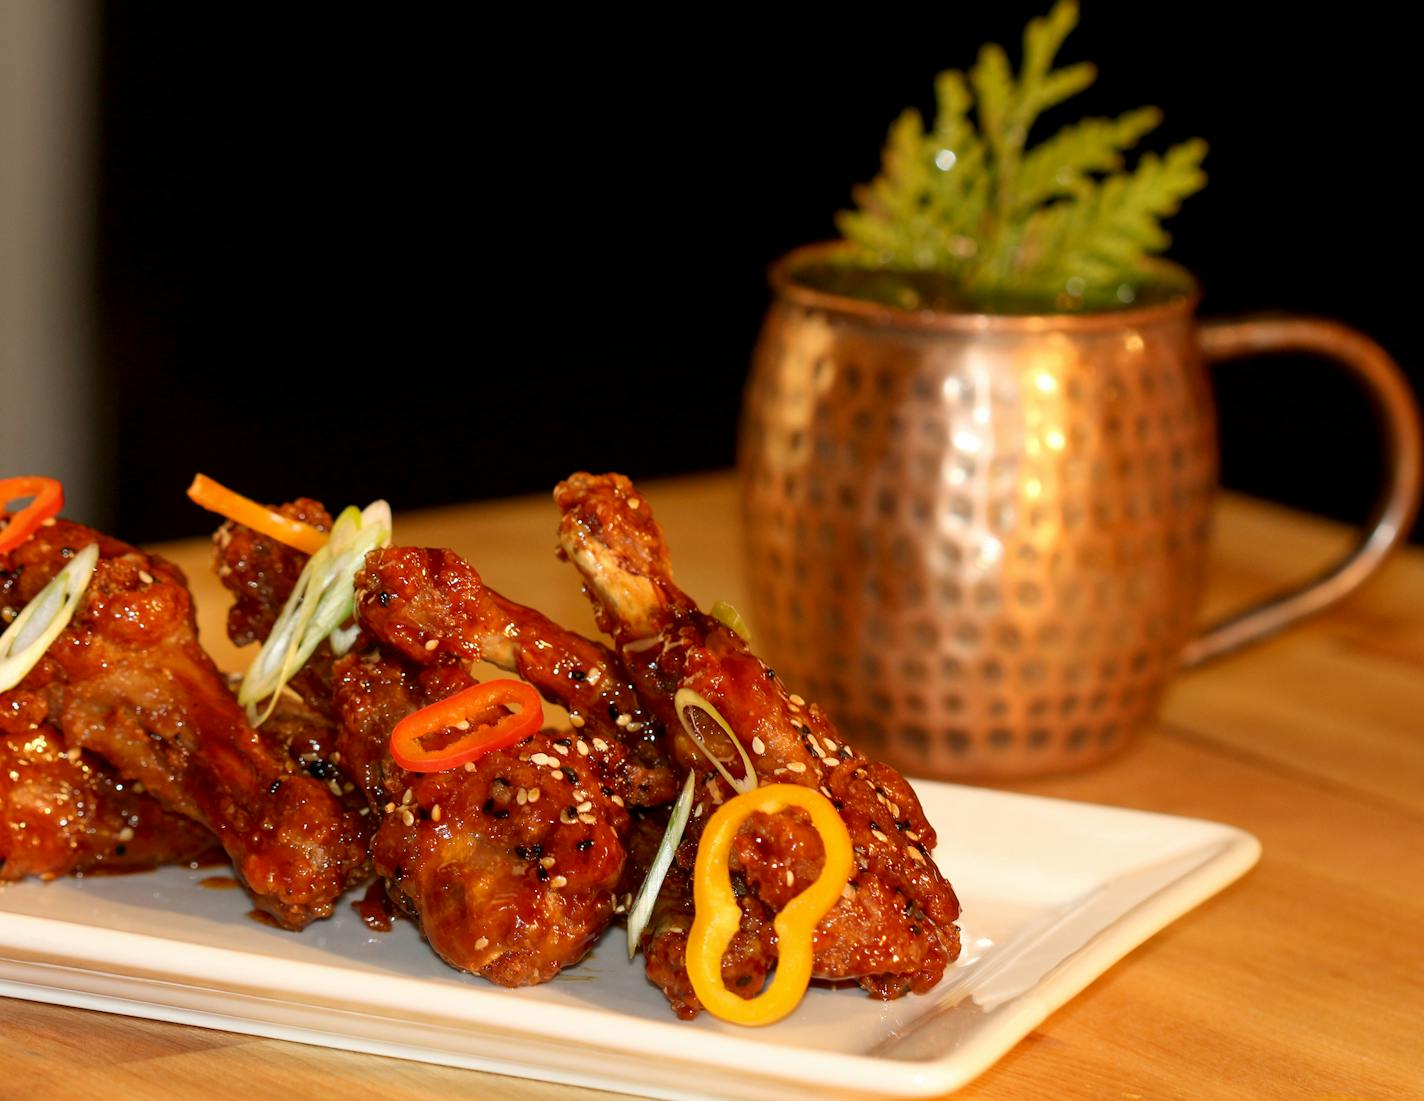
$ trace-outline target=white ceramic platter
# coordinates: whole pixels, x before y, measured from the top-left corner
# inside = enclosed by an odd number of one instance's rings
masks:
[[[387,934],[371,933],[344,902],[335,918],[295,935],[253,922],[244,893],[203,889],[198,882],[214,872],[169,868],[141,875],[13,884],[0,889],[0,994],[404,1058],[672,1099],[930,1096],[953,1090],[982,1072],[1052,1012],[1136,946],[1250,869],[1260,855],[1257,840],[1237,829],[1209,822],[919,781],[916,786],[941,839],[935,858],[955,886],[963,905],[961,958],[931,993],[881,1004],[852,989],[814,989],[790,1019],[753,1031],[709,1019],[679,1023],[627,955],[622,929],[611,930],[593,956],[549,985],[510,992],[445,967],[406,921]]]

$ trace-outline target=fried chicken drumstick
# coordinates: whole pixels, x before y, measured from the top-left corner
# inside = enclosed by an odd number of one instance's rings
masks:
[[[494,593],[454,552],[395,547],[373,552],[356,580],[358,616],[365,639],[335,664],[322,650],[303,672],[302,691],[319,696],[329,684],[326,706],[337,722],[337,766],[362,790],[379,825],[370,852],[394,902],[418,921],[431,946],[450,964],[512,987],[545,981],[586,954],[613,916],[624,865],[629,806],[667,801],[676,788],[661,748],[660,729],[645,713],[613,653]],[[406,772],[388,753],[390,733],[400,719],[473,683],[466,668],[481,658],[523,676],[548,699],[571,709],[578,729],[567,735],[544,731],[517,746],[488,754],[470,768],[432,774]],[[238,642],[264,637],[299,574],[306,555],[244,528],[227,524],[216,537],[217,573],[240,597],[229,618],[229,634]],[[319,523],[326,513],[314,502],[304,500],[281,507],[283,514]]]
[[[673,702],[678,689],[691,689],[717,709],[743,744],[761,781],[814,786],[830,799],[850,831],[857,867],[843,897],[819,923],[814,934],[815,977],[854,980],[875,996],[890,998],[931,988],[958,954],[958,900],[929,855],[936,838],[911,787],[895,769],[868,760],[842,741],[821,709],[790,692],[735,632],[701,611],[674,583],[664,538],[646,503],[624,476],[577,474],[559,485],[554,496],[562,513],[559,545],[583,576],[601,628],[612,636],[639,693],[672,734],[672,748],[682,768],[707,772],[700,799],[642,941],[648,974],[680,1016],[693,1016],[699,1007],[685,970],[686,933],[692,922],[691,874],[699,835],[711,809],[732,793],[681,728]],[[727,988],[757,994],[775,960],[773,917],[796,892],[819,874],[824,853],[817,833],[795,813],[753,816],[739,835],[730,862],[743,912],[742,924],[722,962]],[[704,739],[715,748],[720,732],[709,719]]]
[[[126,781],[139,781],[164,810],[197,822],[215,835],[259,908],[293,930],[330,913],[339,894],[366,876],[367,858],[362,820],[314,778],[298,774],[253,731],[215,666],[198,644],[192,602],[182,573],[170,563],[78,524],[58,519],[0,558],[1,604],[22,608],[78,550],[97,542],[100,558],[72,620],[19,687],[43,695],[47,722],[61,732],[65,750],[103,759]]]

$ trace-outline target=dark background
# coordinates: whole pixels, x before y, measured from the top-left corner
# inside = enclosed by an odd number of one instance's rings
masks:
[[[213,522],[182,497],[196,469],[266,501],[311,494],[337,505],[385,496],[398,509],[547,489],[573,468],[619,469],[638,477],[729,466],[742,384],[764,306],[766,263],[796,244],[828,237],[853,185],[874,175],[886,127],[904,105],[930,110],[935,72],[969,65],[985,39],[1016,47],[1024,22],[1047,3],[868,8],[851,15],[774,19],[703,7],[634,18],[532,11],[507,23],[446,18],[454,9],[302,9],[113,3],[101,7],[98,342],[107,415],[110,525],[136,542],[208,531]],[[1101,79],[1071,110],[1104,115],[1155,102],[1167,116],[1150,149],[1198,134],[1210,140],[1209,184],[1171,223],[1175,257],[1203,278],[1206,315],[1285,310],[1335,316],[1376,336],[1424,389],[1412,289],[1418,254],[1417,104],[1414,39],[1383,7],[1333,6],[1327,18],[1290,6],[1089,4],[1061,59],[1097,61]],[[1311,359],[1280,358],[1218,370],[1225,484],[1354,521],[1367,514],[1380,466],[1367,403],[1347,382]]]

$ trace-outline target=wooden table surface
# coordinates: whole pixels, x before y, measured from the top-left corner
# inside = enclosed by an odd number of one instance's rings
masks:
[[[1220,820],[1253,832],[1265,846],[1261,862],[1248,876],[1142,945],[1045,1022],[958,1098],[1424,1098],[1424,553],[1409,550],[1344,607],[1235,658],[1178,678],[1154,727],[1112,762],[1085,773],[1002,785],[1013,790]],[[298,1097],[314,1099],[467,1097],[532,1100],[613,1095],[7,999],[0,1014],[0,1098]],[[471,556],[491,584],[581,630],[593,627],[571,570],[552,559],[555,510],[542,496],[397,517],[400,541],[453,546]],[[1313,569],[1349,544],[1344,529],[1256,502],[1227,497],[1220,503],[1210,603],[1222,608]],[[732,479],[719,475],[648,484],[644,490],[667,531],[682,585],[704,603],[726,598],[744,605]],[[221,632],[225,601],[207,569],[206,543],[164,548],[194,580],[204,637],[222,665],[242,667]]]

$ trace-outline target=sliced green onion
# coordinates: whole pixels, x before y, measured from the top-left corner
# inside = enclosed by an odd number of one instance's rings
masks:
[[[344,652],[355,642],[355,632],[339,630],[354,612],[354,578],[369,551],[389,543],[392,529],[391,512],[386,502],[378,500],[362,511],[350,506],[339,515],[324,546],[310,557],[268,637],[244,678],[237,696],[254,725],[260,725],[271,715],[281,691],[325,638],[333,637],[333,648]],[[268,698],[267,708],[259,714],[257,704]]]
[[[23,680],[69,623],[77,608],[79,600],[89,584],[99,557],[98,544],[90,544],[73,557],[66,565],[27,605],[0,636],[0,692],[7,691]]]
[[[731,727],[716,708],[701,695],[687,688],[681,688],[676,694],[674,700],[675,708],[683,729],[731,787],[740,794],[753,790],[758,786],[758,779],[750,757]],[[721,760],[714,756],[689,718],[688,712],[693,709],[702,711],[711,717],[724,731],[740,756],[745,771],[742,779],[734,778]]]
[[[728,602],[718,601],[711,607],[710,615],[738,635],[745,643],[750,644],[751,640],[751,634],[749,626],[736,608]]]
[[[696,773],[694,769],[689,773],[673,809],[659,847],[646,877],[630,910],[627,926],[629,960],[635,956],[640,938],[649,918],[687,824],[693,801]]]

